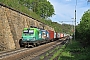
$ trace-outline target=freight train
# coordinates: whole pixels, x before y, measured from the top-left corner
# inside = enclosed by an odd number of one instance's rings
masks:
[[[22,34],[22,40],[21,38],[19,42],[20,46],[28,47],[32,46],[30,47],[34,47],[43,43],[46,43],[57,40],[60,38],[66,37],[67,35],[68,34],[59,33],[49,30],[40,29],[35,27],[30,27],[32,28],[24,28]]]

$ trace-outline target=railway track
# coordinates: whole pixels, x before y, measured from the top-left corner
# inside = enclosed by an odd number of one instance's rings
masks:
[[[8,51],[0,53],[0,60],[13,60],[11,59],[14,55],[15,56],[19,54],[20,53],[22,52],[20,51],[24,52],[24,51],[29,49],[25,48],[23,49],[19,49],[11,51]],[[14,58],[15,58],[16,57],[14,57]]]
[[[56,41],[42,45],[37,47],[31,48],[24,48],[13,51],[9,52],[11,51],[8,52],[0,53],[0,60],[29,60],[47,51],[51,49],[64,41],[65,40],[59,40],[57,41]]]
[[[34,58],[36,58],[35,60],[39,60],[36,57],[50,50],[54,49],[56,46],[60,45],[62,42],[57,43],[56,44],[48,48],[42,50],[37,52],[32,53],[32,54],[28,55],[29,56],[23,57],[22,59],[19,59],[19,60],[34,60]],[[40,59],[39,59],[40,60]]]

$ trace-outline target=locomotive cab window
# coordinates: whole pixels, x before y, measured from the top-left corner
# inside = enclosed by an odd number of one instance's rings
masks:
[[[29,30],[29,34],[34,34],[34,31],[33,30]]]
[[[28,33],[28,30],[24,30],[23,33]]]

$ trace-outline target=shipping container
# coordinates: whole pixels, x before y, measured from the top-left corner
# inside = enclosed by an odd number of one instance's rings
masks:
[[[42,32],[42,39],[47,40],[49,39],[49,32],[46,30],[41,30]]]
[[[54,38],[54,31],[48,30],[49,34],[50,41],[51,40],[55,39]]]
[[[57,38],[60,38],[60,33],[57,33]]]
[[[54,40],[56,37],[56,32],[54,32]]]
[[[64,36],[64,34],[62,33],[60,33],[60,38],[63,38]]]
[[[56,32],[54,32],[54,40],[58,40],[58,33]]]
[[[68,34],[64,33],[64,37],[67,37],[67,35]]]

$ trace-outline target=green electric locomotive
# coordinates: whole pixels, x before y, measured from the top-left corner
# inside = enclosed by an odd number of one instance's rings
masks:
[[[35,46],[37,41],[40,40],[39,35],[39,29],[35,28],[24,28],[22,34],[22,38],[21,45],[26,46],[24,47],[29,46],[27,47],[31,46]]]

